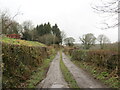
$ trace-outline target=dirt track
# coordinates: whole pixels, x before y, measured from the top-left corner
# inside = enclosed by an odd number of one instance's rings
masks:
[[[80,68],[79,68],[71,62],[69,58],[63,53],[62,52],[63,61],[68,69],[73,75],[73,76],[77,83],[80,88],[107,88],[107,87],[97,80],[95,79],[89,74]]]
[[[47,74],[47,77],[36,87],[39,88],[68,88],[67,84],[64,79],[60,69],[60,55],[58,52],[56,56],[54,59],[51,64],[51,65]]]
[[[80,88],[107,88],[106,86],[101,83],[101,82],[95,79],[89,74],[80,68],[79,68],[71,62],[69,58],[63,53],[62,54],[62,58],[64,63],[73,76],[77,83]],[[54,59],[51,64],[51,65],[47,74],[47,76],[41,83],[37,85],[37,88],[69,88],[67,84],[64,79],[60,69],[60,55],[58,52],[56,56]]]

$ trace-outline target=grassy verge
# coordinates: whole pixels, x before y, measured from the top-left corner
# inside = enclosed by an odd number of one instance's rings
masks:
[[[50,63],[53,59],[55,55],[54,55],[49,58],[51,59],[48,59],[44,60],[43,65],[41,66],[34,72],[33,73],[31,77],[27,82],[27,88],[35,88],[37,84],[43,80],[45,78],[50,65]]]
[[[69,87],[72,88],[79,88],[76,81],[75,80],[72,75],[69,71],[65,65],[62,60],[62,54],[61,54],[60,67],[65,80],[67,82]]]
[[[116,76],[114,76],[106,71],[106,70],[103,69],[105,68],[100,68],[91,63],[84,62],[75,60],[72,60],[74,64],[75,64],[79,67],[84,69],[91,73],[95,78],[101,81],[108,86],[112,88],[120,88],[119,84],[120,86],[120,82]]]

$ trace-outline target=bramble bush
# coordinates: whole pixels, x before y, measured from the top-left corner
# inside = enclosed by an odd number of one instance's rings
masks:
[[[87,56],[88,56],[87,59],[88,60],[94,63],[98,66],[104,67],[106,69],[110,71],[112,71],[116,69],[117,67],[118,69],[118,52],[109,51],[105,50],[98,50],[94,51],[88,51]]]
[[[118,69],[118,58],[119,60],[118,56],[118,52],[106,50],[83,50],[73,49],[71,50],[70,48],[69,53],[71,56],[73,60],[78,60],[87,62],[91,62],[98,66],[99,67],[101,67],[105,69],[110,72],[111,72]]]

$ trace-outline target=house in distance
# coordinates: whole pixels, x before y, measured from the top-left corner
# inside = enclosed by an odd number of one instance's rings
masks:
[[[8,34],[7,37],[11,38],[20,39],[21,37],[21,35],[17,34]]]

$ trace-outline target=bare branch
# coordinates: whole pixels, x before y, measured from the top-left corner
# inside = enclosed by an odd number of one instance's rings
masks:
[[[106,29],[118,27],[118,26],[120,23],[118,21],[118,13],[120,13],[120,7],[118,7],[118,3],[120,3],[120,0],[110,0],[106,1],[104,0],[100,0],[100,3],[102,4],[99,4],[95,5],[95,4],[92,6],[91,6],[96,13],[101,14],[107,14],[107,17],[106,18],[108,19],[104,20],[103,26],[104,24],[105,27],[100,28],[102,29]],[[113,19],[111,21],[109,24],[107,21],[111,20],[109,19]],[[112,25],[110,23],[114,23]],[[114,17],[115,16],[117,17]]]

